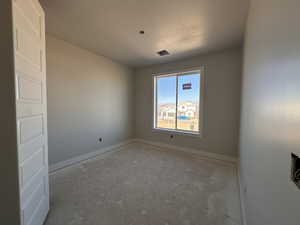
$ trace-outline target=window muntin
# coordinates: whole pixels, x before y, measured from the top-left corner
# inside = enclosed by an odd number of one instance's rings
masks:
[[[193,71],[191,72],[154,76],[154,128],[157,129],[175,131],[187,133],[199,134],[201,125],[201,112],[202,84],[202,76],[200,71]]]

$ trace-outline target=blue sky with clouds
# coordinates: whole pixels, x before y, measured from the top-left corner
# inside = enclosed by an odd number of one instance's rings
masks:
[[[190,75],[178,76],[178,100],[179,102],[188,101],[198,102],[199,100],[200,86],[200,74],[192,74]],[[168,77],[162,77],[157,79],[157,86],[158,104],[174,103],[175,105],[176,101],[176,76],[170,76]],[[192,84],[192,88],[184,91],[183,86],[185,84],[190,84],[188,83]]]

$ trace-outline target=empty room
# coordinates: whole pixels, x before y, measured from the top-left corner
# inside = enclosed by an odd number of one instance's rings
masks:
[[[73,0],[1,0],[0,5],[0,80],[1,115],[0,186],[0,225],[300,225],[300,217],[300,4],[299,0]]]

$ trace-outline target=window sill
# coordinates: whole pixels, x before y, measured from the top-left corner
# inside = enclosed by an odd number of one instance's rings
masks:
[[[189,136],[198,138],[202,138],[202,133],[200,132],[194,132],[184,131],[168,129],[158,128],[152,128],[152,130],[153,132],[169,134],[174,134],[178,135]]]

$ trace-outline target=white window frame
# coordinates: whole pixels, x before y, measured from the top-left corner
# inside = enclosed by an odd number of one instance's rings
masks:
[[[198,67],[200,68],[195,68],[177,71],[177,72],[169,72],[153,74],[152,78],[153,90],[153,94],[152,98],[153,102],[152,130],[155,132],[172,133],[194,136],[199,137],[203,137],[204,129],[204,118],[205,96],[205,74],[204,67]],[[176,76],[176,118],[175,123],[176,123],[175,127],[177,127],[177,114],[178,108],[177,110],[178,102],[178,76],[190,75],[194,73],[200,73],[200,90],[199,109],[200,107],[199,114],[199,123],[198,132],[183,130],[178,129],[174,129],[160,128],[156,127],[157,107],[157,87],[156,83],[158,77],[161,77]]]

